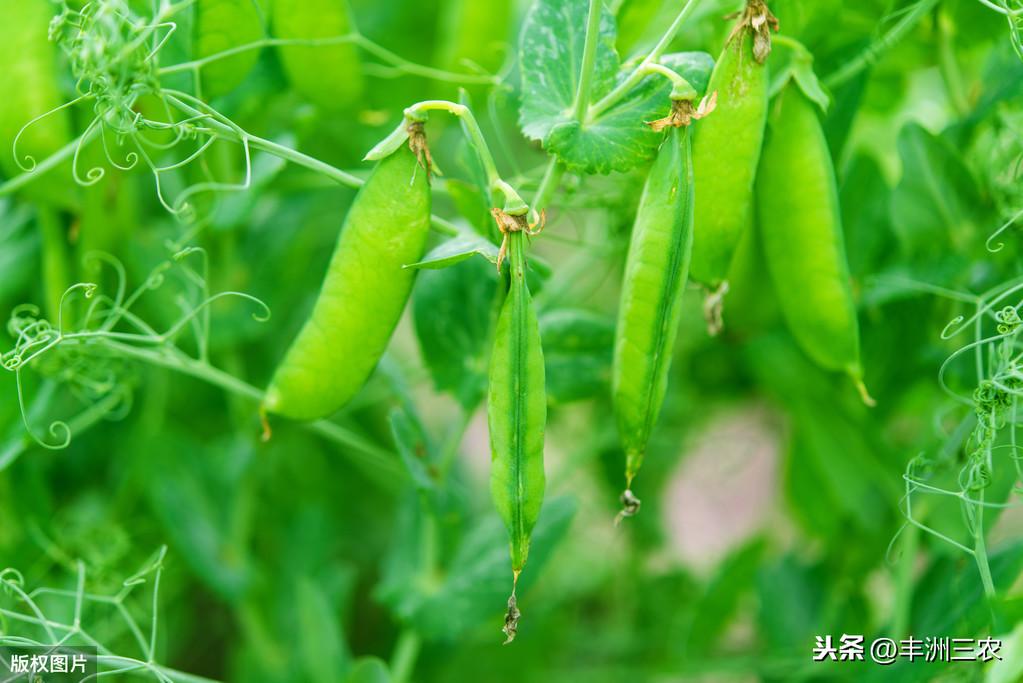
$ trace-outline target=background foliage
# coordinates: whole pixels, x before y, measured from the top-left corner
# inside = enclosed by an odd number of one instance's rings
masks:
[[[763,281],[731,294],[745,312],[719,339],[706,335],[700,290],[689,291],[667,400],[641,480],[643,514],[614,529],[621,464],[607,388],[618,283],[635,205],[654,146],[628,126],[655,115],[669,88],[658,80],[606,115],[595,133],[561,120],[571,101],[571,72],[544,50],[581,44],[586,2],[526,2],[449,0],[351,0],[351,19],[368,42],[332,55],[324,76],[349,83],[343,92],[288,78],[279,49],[242,53],[203,73],[204,97],[244,130],[364,177],[363,154],[400,122],[403,108],[423,99],[468,97],[505,175],[529,194],[540,184],[551,151],[568,165],[543,235],[533,240],[535,283],[549,382],[548,495],[519,597],[524,619],[515,646],[499,648],[499,628],[508,586],[506,538],[488,499],[485,417],[481,414],[496,277],[492,265],[478,257],[419,275],[411,304],[383,363],[355,402],[328,424],[308,428],[280,420],[264,444],[252,395],[170,359],[71,352],[41,359],[19,375],[0,373],[0,565],[20,570],[25,591],[44,586],[72,592],[35,596],[53,620],[73,624],[75,588],[117,600],[84,600],[83,629],[119,654],[222,681],[288,681],[869,680],[1014,680],[1023,659],[1018,578],[1023,561],[1018,510],[988,507],[984,521],[998,599],[984,601],[976,565],[961,549],[906,523],[905,470],[913,458],[946,488],[966,461],[976,405],[951,398],[937,380],[943,360],[973,339],[941,336],[949,320],[972,311],[982,293],[1009,289],[1020,281],[1019,213],[1023,210],[1023,73],[1017,24],[976,0],[771,1],[784,33],[806,44],[831,101],[824,123],[839,177],[847,249],[860,309],[866,380],[879,406],[864,408],[847,381],[814,368],[785,331]],[[353,190],[309,169],[255,150],[247,189],[193,195],[198,224],[161,206],[147,167],[117,171],[95,139],[81,148],[81,171],[102,164],[106,176],[85,188],[65,163],[18,187],[0,185],[0,311],[35,303],[54,321],[63,291],[76,282],[95,282],[110,293],[118,280],[85,257],[98,249],[122,263],[129,289],[151,283],[132,310],[156,329],[167,329],[208,292],[239,291],[265,301],[273,317],[261,322],[252,301],[228,297],[209,306],[208,331],[181,342],[190,354],[255,387],[265,383],[310,310]],[[1006,637],[1003,667],[926,664],[878,669],[810,664],[814,635]],[[44,44],[54,79],[16,88],[16,73],[0,76],[4,148],[29,119],[74,96],[77,57],[42,41],[56,4],[11,0],[39,7],[20,24],[0,22],[0,44],[15,66],[26,62],[20,43]],[[435,213],[485,234],[492,229],[473,156],[454,121],[436,117],[427,127],[443,178],[435,181]],[[620,66],[649,50],[679,9],[678,1],[622,0],[604,8],[595,90],[598,98],[614,87]],[[676,68],[700,85],[727,34],[734,0],[702,0],[672,44]],[[194,7],[175,16],[179,28],[159,54],[162,67],[272,34],[270,5],[261,0],[231,40],[195,21]],[[206,149],[200,163],[161,176],[168,200],[212,176],[236,184],[247,172],[239,144],[221,141]],[[46,120],[24,140],[41,158],[87,128],[98,110],[81,102]],[[914,516],[958,542],[970,543],[960,499],[914,492]],[[4,573],[0,635],[48,638],[25,620],[21,577]],[[1014,445],[994,472],[988,501],[1015,502]],[[981,378],[970,362],[949,365],[946,385],[970,398]],[[152,588],[160,567],[159,629],[151,645],[127,626],[150,623]],[[52,445],[51,422],[66,419],[73,437],[64,450],[42,448],[25,429]],[[161,76],[187,92],[197,88],[184,71]],[[185,244],[206,250],[161,267]],[[0,177],[18,178],[20,170],[5,153]],[[417,64],[467,75],[442,79]],[[151,667],[150,676],[196,679]],[[998,441],[1014,438],[1015,412]],[[771,67],[791,57],[779,44]],[[120,591],[142,566],[142,583]]]

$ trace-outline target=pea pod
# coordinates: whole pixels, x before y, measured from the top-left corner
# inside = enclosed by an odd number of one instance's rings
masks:
[[[284,70],[293,88],[313,103],[330,111],[347,108],[362,94],[362,71],[354,42],[341,42],[337,40],[354,33],[347,0],[274,0],[272,10],[272,25],[276,38],[299,41],[308,40],[310,44],[285,45],[279,49]]]
[[[527,560],[531,534],[541,509],[545,485],[543,454],[546,416],[545,371],[538,322],[526,281],[524,245],[524,231],[508,232],[509,289],[498,318],[490,364],[488,400],[488,419],[492,457],[491,472],[491,492],[494,503],[509,532],[512,570],[515,584]],[[515,637],[519,615],[513,587],[504,628],[509,643]]]
[[[431,196],[426,173],[409,147],[404,146],[381,161],[359,192],[347,216],[320,293],[309,318],[276,371],[263,402],[265,410],[296,419],[321,418],[343,407],[362,387],[381,358],[409,297],[415,271],[401,267],[419,260],[423,254],[430,224]]]
[[[201,0],[197,3],[195,26],[196,34],[195,49],[196,57],[200,59],[259,40],[264,36],[262,20],[253,0]],[[256,64],[259,54],[259,50],[251,49],[214,61],[203,67],[201,74],[203,93],[206,97],[215,97],[231,91],[241,83]]]
[[[769,131],[762,156],[756,191],[756,202],[759,235],[782,316],[797,342],[812,360],[826,369],[846,372],[856,383],[866,403],[872,403],[862,383],[859,329],[844,246],[836,181],[828,146],[814,105],[794,81],[789,81],[772,104],[769,116]]]
[[[3,20],[0,24],[0,61],[4,66],[0,71],[0,90],[4,95],[4,103],[0,110],[0,171],[8,177],[20,175],[25,167],[31,168],[70,142],[70,126],[67,110],[53,111],[64,102],[57,85],[55,48],[48,40],[48,27],[54,12],[54,6],[46,0],[18,0],[4,3]],[[68,189],[66,178],[71,172],[68,164],[61,169],[35,179],[27,187],[26,192],[30,197],[47,201],[65,207],[77,205],[78,191]],[[27,126],[32,119],[52,111],[49,115]],[[17,137],[17,150],[13,146]]]
[[[616,336],[612,377],[614,406],[621,440],[626,454],[626,490],[623,495],[624,515],[638,512],[639,502],[631,493],[631,483],[642,463],[652,429],[659,415],[665,395],[672,352],[677,334],[683,292],[687,279],[692,246],[694,192],[691,137],[688,127],[673,127],[662,145],[646,180],[632,233],[623,280]]]
[[[719,288],[726,279],[733,255],[743,233],[752,222],[753,208],[753,185],[761,150],[768,105],[768,74],[765,62],[770,46],[769,30],[775,19],[761,0],[748,0],[746,7],[714,67],[708,86],[708,93],[717,93],[717,107],[714,114],[696,130],[693,146],[696,191],[693,251],[691,269],[693,279],[713,289]]]

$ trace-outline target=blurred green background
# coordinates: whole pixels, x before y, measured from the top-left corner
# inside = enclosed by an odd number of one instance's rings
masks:
[[[940,337],[947,322],[971,308],[941,292],[979,293],[1020,277],[1017,229],[1001,234],[1004,250],[987,250],[988,236],[1023,209],[1023,70],[1004,17],[975,0],[935,1],[893,41],[885,36],[922,3],[895,0],[770,2],[784,33],[805,43],[823,80],[864,53],[872,64],[834,87],[825,124],[840,183],[846,246],[860,308],[866,381],[879,406],[866,409],[846,380],[815,368],[782,328],[767,285],[734,292],[736,317],[722,338],[707,337],[697,288],[688,294],[665,407],[638,486],[644,511],[616,529],[622,463],[607,390],[618,282],[645,167],[608,176],[566,176],[532,251],[551,268],[534,279],[548,372],[547,499],[519,595],[523,617],[517,642],[502,649],[499,626],[510,584],[505,532],[489,501],[486,417],[479,405],[495,274],[482,258],[419,274],[412,302],[378,371],[353,404],[320,430],[275,420],[272,440],[262,443],[255,401],[199,376],[86,346],[48,355],[20,373],[0,372],[0,566],[19,569],[27,586],[74,590],[80,559],[90,593],[112,595],[165,544],[155,659],[179,671],[228,681],[603,681],[1020,680],[1019,585],[1023,556],[1019,511],[991,509],[985,519],[999,602],[986,604],[972,557],[905,523],[902,475],[911,457],[930,453],[953,482],[972,412],[943,393],[936,377],[944,358],[973,339]],[[266,302],[273,317],[259,323],[250,302],[228,298],[211,305],[208,349],[184,339],[182,349],[254,387],[263,387],[311,308],[354,189],[264,153],[255,152],[249,189],[196,195],[201,225],[182,223],[158,203],[152,172],[111,168],[98,141],[82,147],[80,173],[98,164],[108,170],[97,184],[83,188],[64,163],[13,192],[0,184],[0,312],[35,303],[52,322],[65,287],[93,281],[110,294],[118,285],[110,267],[98,272],[84,256],[99,249],[123,263],[130,292],[184,244],[206,250],[209,292],[240,291]],[[396,70],[363,47],[358,71],[322,75],[354,83],[348,96],[326,85],[313,99],[288,78],[278,49],[266,48],[221,92],[210,86],[210,104],[245,130],[364,177],[363,154],[400,122],[403,108],[422,99],[459,98],[458,84]],[[466,91],[503,172],[529,193],[539,184],[548,157],[518,132],[517,40],[528,3],[505,0],[350,0],[358,32],[407,61],[462,73],[498,72],[500,86],[470,85]],[[2,0],[31,23],[0,28],[10,69],[0,80],[4,150],[28,119],[75,95],[70,58],[45,40],[47,23],[60,7],[41,0]],[[973,664],[826,665],[810,662],[815,635],[1006,637],[1002,669]],[[427,129],[443,177],[435,182],[435,214],[487,230],[459,126],[436,116]],[[171,266],[131,310],[155,329],[164,330],[196,303],[197,260]],[[644,54],[679,10],[680,1],[614,1],[621,59]],[[719,53],[738,2],[703,0],[671,48]],[[239,183],[246,171],[240,145],[218,141],[193,167],[163,177],[168,197],[208,176]],[[114,606],[89,603],[82,625],[116,654],[146,659]],[[956,498],[914,498],[917,516],[955,540],[968,536]],[[64,110],[32,144],[47,152],[84,131],[96,113],[86,102]],[[201,33],[188,6],[159,58],[163,67],[195,57]],[[36,627],[11,617],[25,606],[10,589],[1,595],[0,634],[45,639]],[[146,634],[152,617],[152,574],[123,603]],[[18,82],[29,49],[48,56],[52,80]],[[1012,456],[997,468],[991,501],[1014,501]],[[55,419],[71,423],[72,441],[62,450],[43,449],[25,430],[52,444]],[[970,363],[959,363],[946,380],[968,396],[978,380]],[[73,602],[43,595],[50,619],[71,623]],[[253,39],[273,33],[270,4],[259,0]],[[196,91],[187,74],[169,74],[166,86]],[[454,464],[441,485],[433,473],[448,457]],[[2,178],[19,175],[5,152]],[[140,16],[152,15],[144,2],[128,4]],[[64,306],[82,311],[80,290]]]

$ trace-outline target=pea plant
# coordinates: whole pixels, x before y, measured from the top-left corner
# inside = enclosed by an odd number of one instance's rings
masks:
[[[1017,442],[1017,398],[1023,395],[1018,234],[1023,208],[1023,3],[1019,0],[820,0],[498,0],[492,3],[331,0],[20,0],[8,8],[0,38],[10,68],[0,74],[0,227],[1,299],[10,309],[0,448],[1,548],[25,566],[1,572],[0,646],[93,645],[102,674],[170,681],[505,680],[486,662],[508,663],[508,679],[620,680],[643,661],[647,677],[738,671],[767,680],[932,679],[943,664],[903,662],[889,669],[808,668],[814,636],[1004,636],[1008,655],[985,669],[991,680],[1011,680],[1023,662],[1017,583],[1023,552],[1011,522],[1023,481]],[[690,537],[724,536],[736,505],[714,504],[702,530],[676,492],[703,429],[714,449],[741,448],[711,430],[731,410],[774,444],[770,504],[702,577],[677,556]],[[157,601],[163,568],[180,558],[168,623],[158,634]],[[143,635],[131,594],[152,582],[151,633]],[[126,563],[144,558],[145,547],[162,547],[143,572],[113,588]],[[120,621],[93,636],[94,608],[114,610]],[[83,491],[67,491],[62,466],[83,480]],[[570,657],[551,670],[542,653],[561,649]],[[28,590],[27,578],[74,587]],[[719,485],[742,498],[738,474]]]

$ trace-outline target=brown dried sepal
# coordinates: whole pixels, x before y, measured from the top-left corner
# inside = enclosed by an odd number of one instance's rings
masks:
[[[669,127],[676,127],[689,126],[693,121],[706,117],[716,108],[717,93],[715,90],[711,95],[703,97],[698,106],[694,106],[693,102],[689,100],[674,100],[669,115],[663,118],[645,123],[655,132],[659,132]]]
[[[499,208],[491,208],[490,212],[503,236],[497,260],[497,269],[500,273],[501,266],[507,254],[508,238],[509,234],[515,232],[523,232],[530,237],[537,235],[544,229],[546,220],[545,210],[540,211],[540,219],[538,223],[530,223],[525,215],[511,215]]]
[[[708,293],[704,301],[703,308],[703,312],[709,335],[713,337],[718,335],[722,330],[724,326],[723,316],[724,300],[729,290],[729,282],[723,281],[718,288]]]
[[[503,644],[506,645],[512,642],[516,638],[518,624],[521,614],[517,607],[517,601],[514,591],[509,598],[507,604],[507,610],[502,631],[506,635],[506,639]]]
[[[428,182],[435,171],[437,175],[442,175],[439,169],[435,168],[425,132],[424,123],[420,121],[412,121],[407,126],[407,130],[409,137],[409,146],[411,150],[416,156],[420,166],[426,171]]]
[[[641,505],[641,500],[627,487],[620,496],[620,502],[622,505],[622,510],[616,515],[615,522],[616,527],[624,518],[632,517],[639,513]]]
[[[749,30],[753,36],[753,55],[758,64],[765,64],[771,50],[770,30],[779,31],[779,21],[772,13],[763,0],[747,0],[745,10],[731,15],[725,18],[740,18],[728,38],[729,43],[740,37],[744,31]]]

